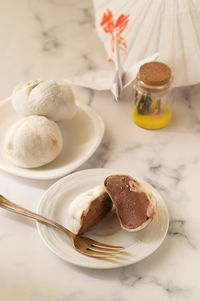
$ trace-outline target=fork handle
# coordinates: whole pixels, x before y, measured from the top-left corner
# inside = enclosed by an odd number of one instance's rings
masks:
[[[4,196],[0,195],[0,207],[4,209],[6,209],[12,212],[28,217],[36,220],[47,225],[54,227],[62,231],[67,234],[70,238],[72,238],[76,235],[74,234],[66,228],[58,223],[45,217],[35,213],[20,206],[7,200]]]

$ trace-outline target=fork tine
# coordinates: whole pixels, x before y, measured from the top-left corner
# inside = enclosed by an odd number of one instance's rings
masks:
[[[104,249],[108,249],[113,250],[111,249],[116,250],[122,250],[120,251],[124,250],[124,247],[119,246],[115,246],[106,244],[100,242],[94,241],[92,241],[91,244],[92,246]]]
[[[98,253],[111,254],[118,254],[122,251],[118,250],[114,250],[99,248],[90,246],[89,248],[88,246],[88,250],[90,250],[94,251]]]

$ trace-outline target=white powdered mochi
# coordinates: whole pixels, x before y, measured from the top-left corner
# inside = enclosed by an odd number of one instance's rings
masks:
[[[77,107],[75,103],[75,98],[71,87],[65,84],[59,84],[53,80],[48,80],[44,81],[40,80],[33,80],[28,82],[19,84],[14,90],[12,94],[12,105],[16,112],[20,114],[25,116],[34,115],[38,115],[45,116],[55,121],[59,121],[71,119],[73,118],[77,110]]]
[[[70,225],[71,230],[74,234],[78,234],[79,231],[82,225],[81,216],[82,218],[83,213],[87,213],[89,207],[92,201],[93,201],[100,196],[105,193],[105,190],[103,186],[99,185],[87,191],[82,193],[75,198],[71,203],[68,209],[68,222]]]
[[[41,166],[46,164],[54,160],[60,153],[63,145],[63,141],[62,134],[59,127],[54,121],[50,120],[45,117],[41,116],[30,116],[24,118],[20,120],[12,126],[10,130],[7,134],[4,145],[4,153],[8,160],[14,164],[21,167],[28,168],[33,168]]]

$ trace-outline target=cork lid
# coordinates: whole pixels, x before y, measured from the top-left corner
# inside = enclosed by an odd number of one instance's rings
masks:
[[[166,84],[170,81],[172,73],[170,68],[165,64],[160,62],[150,62],[141,66],[139,70],[139,76],[140,80],[144,82],[146,84],[152,86],[160,86]]]

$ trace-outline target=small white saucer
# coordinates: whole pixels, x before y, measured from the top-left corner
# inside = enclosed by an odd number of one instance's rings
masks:
[[[145,258],[154,252],[162,243],[167,233],[169,221],[168,211],[164,201],[160,195],[153,187],[148,184],[157,202],[157,214],[153,221],[144,229],[136,232],[127,232],[120,227],[118,219],[112,212],[108,215],[97,225],[85,235],[96,240],[109,244],[125,246],[126,250],[114,259],[97,259],[86,256],[79,253],[73,248],[71,240],[64,234],[50,227],[37,223],[38,230],[41,237],[47,246],[59,257],[66,261],[76,265],[89,268],[104,269],[117,268],[135,263]],[[120,172],[107,169],[90,169],[73,173],[61,179],[48,189],[43,196],[38,209],[38,213],[58,222],[71,230],[68,220],[68,208],[73,199],[81,193],[90,189],[97,185],[102,184],[106,176]]]
[[[61,129],[63,136],[64,144],[62,152],[55,160],[48,164],[38,168],[30,169],[21,168],[10,163],[4,156],[2,146],[0,150],[0,169],[1,169],[9,173],[27,178],[36,179],[51,179],[61,177],[73,171],[90,158],[90,157],[95,151],[99,145],[103,137],[104,131],[104,124],[100,116],[92,109],[86,105],[79,102],[77,102],[78,110],[74,118],[71,120],[57,123]],[[10,127],[22,117],[17,114],[12,107],[10,97],[0,102],[0,140],[2,145],[6,134]]]

